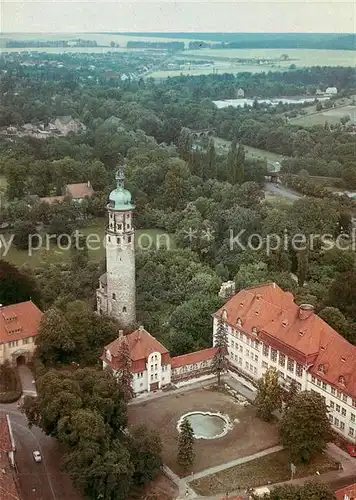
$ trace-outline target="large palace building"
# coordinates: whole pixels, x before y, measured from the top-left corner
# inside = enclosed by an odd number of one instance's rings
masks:
[[[222,315],[228,331],[230,371],[238,373],[252,382],[257,381],[269,367],[277,368],[281,383],[287,388],[290,381],[295,380],[299,390],[309,390],[319,393],[324,399],[330,411],[329,418],[334,429],[340,433],[350,441],[356,443],[356,347],[347,341],[316,314],[312,306],[308,304],[297,305],[292,294],[284,291],[274,283],[270,283],[242,290],[229,299],[221,309],[215,313],[213,330],[215,335],[218,323],[218,318]]]

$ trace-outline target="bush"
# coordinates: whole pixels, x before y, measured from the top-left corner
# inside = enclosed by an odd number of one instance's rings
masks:
[[[0,366],[0,386],[1,390],[0,395],[0,403],[11,403],[17,401],[21,397],[22,393],[22,388],[20,379],[17,370],[12,367],[9,362],[5,362],[4,364]]]
[[[3,404],[11,403],[15,402],[20,399],[20,398],[22,394],[22,389],[19,389],[14,391],[4,392],[0,393],[0,403]]]

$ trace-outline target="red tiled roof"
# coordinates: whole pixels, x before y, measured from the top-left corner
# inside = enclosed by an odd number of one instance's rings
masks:
[[[37,336],[39,324],[43,314],[32,301],[28,301],[3,307],[0,308],[0,344],[29,337]]]
[[[356,498],[356,482],[355,484],[348,486],[345,487],[335,492],[336,498],[336,500],[344,500],[346,495],[349,500],[355,500]]]
[[[175,357],[171,358],[171,364],[172,368],[176,368],[187,365],[198,363],[202,361],[208,360],[212,359],[216,351],[216,347],[206,349]]]
[[[72,198],[77,199],[93,196],[94,192],[93,188],[87,183],[79,183],[75,184],[69,184],[65,187],[67,192]]]
[[[289,292],[284,292],[275,282],[242,290],[229,299],[223,307],[218,310],[215,316],[219,316],[226,311],[228,324],[241,330],[252,337],[257,337],[269,345],[281,351],[302,364],[312,366],[309,371],[352,397],[356,397],[356,347],[348,342],[317,315],[312,311],[303,311],[294,301],[293,295]],[[345,385],[340,385],[339,380],[340,375],[345,378]],[[318,373],[318,368],[322,363],[325,374]],[[241,319],[241,327],[237,326],[237,319]],[[253,333],[253,329],[257,329],[257,333]]]
[[[10,432],[8,424],[7,417],[5,414],[0,414],[0,453],[7,453],[13,451],[12,443],[11,441]]]
[[[63,202],[65,198],[65,196],[54,196],[50,197],[42,197],[41,196],[40,201],[43,202],[50,204],[57,202]]]
[[[156,339],[144,329],[139,329],[125,336],[119,337],[104,348],[104,352],[101,359],[110,365],[114,369],[116,370],[120,368],[119,356],[121,344],[125,341],[128,345],[132,363],[131,368],[132,372],[140,372],[145,370],[148,356],[155,352],[160,353],[162,357],[162,364],[165,365],[170,363],[170,358],[168,350]],[[112,358],[110,362],[105,355],[105,351],[110,351]]]

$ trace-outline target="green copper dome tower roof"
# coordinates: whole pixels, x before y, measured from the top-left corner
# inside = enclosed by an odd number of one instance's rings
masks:
[[[117,187],[110,193],[109,198],[109,208],[119,211],[127,211],[132,210],[135,208],[132,202],[132,197],[131,192],[124,188],[124,179],[125,181],[124,170],[121,166],[116,173],[115,178],[117,183]]]

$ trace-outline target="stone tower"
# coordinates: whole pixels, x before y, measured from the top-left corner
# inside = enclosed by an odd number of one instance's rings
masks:
[[[135,278],[135,234],[132,222],[134,206],[131,201],[131,193],[124,186],[124,171],[121,166],[116,175],[117,187],[110,194],[107,207],[108,215],[108,222],[105,234],[106,256],[106,273],[100,277],[97,292],[97,309],[100,314],[106,314],[117,319],[123,328],[134,327],[136,320],[136,302],[135,297],[136,293]]]

